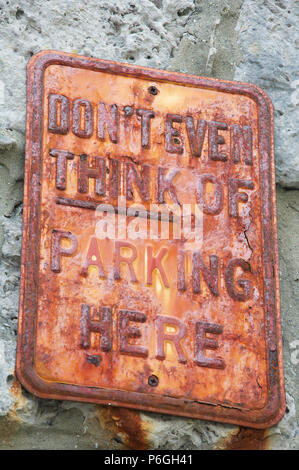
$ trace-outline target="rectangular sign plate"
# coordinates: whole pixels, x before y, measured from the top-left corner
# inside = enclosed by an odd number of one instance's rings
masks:
[[[232,423],[259,428],[269,427],[282,417],[285,407],[280,323],[273,145],[273,115],[271,102],[262,90],[252,85],[204,78],[44,50],[33,57],[28,66],[27,131],[20,308],[17,374],[26,389],[41,397],[92,402]]]

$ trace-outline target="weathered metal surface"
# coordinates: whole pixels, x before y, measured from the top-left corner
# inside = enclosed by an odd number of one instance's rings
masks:
[[[285,407],[280,323],[273,145],[273,113],[270,101],[263,91],[252,85],[208,79],[48,51],[33,56],[28,67],[26,174],[24,201],[24,219],[17,374],[24,386],[38,396],[100,403],[232,423],[259,428],[269,427],[282,417]],[[193,220],[195,205],[201,207],[201,237],[195,242],[173,236],[181,219],[174,213],[170,216],[171,237],[161,238],[166,206],[172,204],[181,209],[190,203]],[[98,237],[104,214],[113,216],[119,225],[116,237]],[[158,237],[153,238],[148,230],[149,223],[158,224]],[[146,237],[134,238],[134,230],[141,232],[141,222]],[[120,227],[127,229],[132,221],[131,232],[124,237]],[[144,210],[138,213],[135,203],[142,204]]]

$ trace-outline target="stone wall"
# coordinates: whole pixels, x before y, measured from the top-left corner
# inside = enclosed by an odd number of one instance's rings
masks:
[[[292,0],[101,0],[0,0],[0,449],[121,449],[125,448],[186,449],[253,448],[294,449],[299,447],[298,418],[299,413],[298,374],[299,365],[298,264],[299,158],[296,152],[299,78],[296,74],[298,59],[298,2]],[[250,82],[261,86],[272,99],[275,109],[275,131],[277,192],[285,375],[287,398],[287,412],[279,425],[265,431],[257,431],[215,423],[70,402],[37,399],[23,389],[14,376],[15,353],[17,336],[18,294],[20,271],[21,222],[23,189],[26,97],[26,64],[33,54],[45,48],[206,76]]]

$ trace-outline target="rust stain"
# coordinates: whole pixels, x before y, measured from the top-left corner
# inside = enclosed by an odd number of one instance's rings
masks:
[[[117,436],[120,442],[127,448],[135,450],[144,450],[148,448],[148,423],[143,422],[138,411],[124,408],[112,407],[98,407],[98,416],[101,426],[105,429],[107,429]]]
[[[221,449],[226,450],[269,450],[269,443],[267,437],[268,429],[253,429],[242,427],[240,427],[236,434],[235,434],[226,442],[221,444]]]
[[[10,392],[13,397],[14,400],[13,405],[9,411],[8,415],[10,419],[14,420],[15,421],[21,422],[21,420],[18,415],[18,411],[21,410],[25,411],[27,407],[27,400],[24,396],[22,392],[22,388],[21,384],[18,380],[17,378],[14,378],[10,388]]]
[[[279,301],[273,138],[273,112],[271,102],[262,90],[252,85],[204,78],[50,51],[35,55],[27,66],[27,129],[20,306],[17,363],[17,376],[28,390],[44,398],[78,400],[232,423],[259,428],[268,427],[282,417],[285,407]],[[115,424],[134,446],[143,445],[142,429],[137,412],[119,410],[113,415]],[[169,205],[191,210],[193,242],[181,227],[186,214],[171,212],[168,237],[162,232]],[[99,235],[103,214],[115,216],[117,229],[111,237]],[[151,236],[149,227],[153,220],[157,222],[156,236]],[[121,217],[125,217],[125,229],[134,228],[123,237]],[[197,205],[200,209],[200,226],[195,226]],[[145,237],[135,238],[137,229],[148,232]],[[141,433],[140,442],[133,440],[137,429]],[[144,208],[137,218],[136,203]]]

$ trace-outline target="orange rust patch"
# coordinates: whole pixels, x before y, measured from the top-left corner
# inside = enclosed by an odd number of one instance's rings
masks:
[[[21,383],[15,378],[14,377],[10,390],[10,392],[14,399],[14,403],[12,407],[9,412],[9,417],[14,420],[19,421],[20,419],[17,414],[17,410],[22,409],[24,409],[27,405],[27,400],[24,396],[22,392],[22,390]]]
[[[138,411],[124,408],[110,407],[98,407],[98,417],[102,427],[110,431],[120,438],[122,442],[127,448],[137,450],[144,450],[148,448],[148,443],[147,432],[145,424],[142,420]]]
[[[229,442],[226,443],[222,449],[229,450],[268,450],[267,429],[251,429],[243,427],[240,427],[237,433],[233,435]]]

